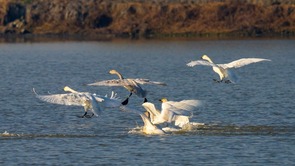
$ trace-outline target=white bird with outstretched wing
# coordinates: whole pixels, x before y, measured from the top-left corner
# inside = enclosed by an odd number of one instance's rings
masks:
[[[203,60],[192,61],[186,64],[191,67],[198,65],[211,66],[212,66],[214,72],[215,72],[219,75],[220,79],[219,81],[215,80],[217,82],[221,82],[223,81],[227,83],[236,83],[238,80],[238,78],[233,71],[229,70],[232,68],[237,68],[254,63],[265,61],[272,61],[268,59],[256,58],[244,58],[237,60],[234,61],[227,64],[215,64],[207,55],[203,55],[202,58]]]
[[[64,91],[69,92],[71,93],[59,94],[40,95],[35,92],[34,88],[33,91],[38,99],[39,99],[46,102],[55,104],[73,106],[81,106],[83,107],[85,112],[83,116],[80,117],[92,117],[93,115],[98,116],[98,115],[102,110],[102,109],[99,103],[102,103],[102,106],[107,108],[114,107],[119,107],[121,104],[115,93],[113,91],[110,98],[107,97],[97,96],[88,92],[79,92],[72,89],[67,86],[65,88],[64,86]],[[87,116],[87,111],[91,111],[93,113],[91,116]]]

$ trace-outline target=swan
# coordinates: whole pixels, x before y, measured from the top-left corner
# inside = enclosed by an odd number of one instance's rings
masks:
[[[110,98],[107,97],[97,96],[88,92],[79,92],[74,90],[67,86],[65,86],[63,90],[70,93],[61,94],[57,94],[41,95],[37,94],[34,88],[33,87],[33,92],[34,92],[37,98],[43,101],[55,104],[66,105],[81,106],[85,107],[84,108],[85,113],[80,117],[82,118],[86,117],[88,118],[94,116],[98,116],[98,112],[101,112],[102,110],[101,106],[98,104],[102,102],[104,107],[119,107],[121,104],[115,93],[113,91]],[[87,116],[87,114],[89,110],[93,113],[92,114],[91,116]]]
[[[181,127],[189,123],[189,118],[193,116],[192,110],[201,105],[202,103],[201,101],[197,100],[191,100],[173,101],[168,101],[167,98],[163,98],[159,100],[162,102],[161,109],[161,111],[158,111],[155,107],[153,103],[147,102],[143,103],[142,105],[145,109],[149,113],[152,124],[170,123],[174,121],[175,121],[175,125]]]
[[[161,129],[159,128],[151,122],[150,118],[144,113],[141,112],[135,109],[128,107],[124,105],[122,105],[121,107],[120,105],[120,110],[134,113],[140,115],[143,121],[144,125],[141,130],[142,132],[143,133],[149,135],[162,135],[166,133]]]
[[[214,79],[214,81],[219,82],[232,83],[236,83],[238,80],[237,76],[230,70],[228,69],[234,68],[238,68],[243,66],[248,65],[252,63],[255,63],[263,61],[272,61],[268,59],[256,58],[244,58],[237,60],[234,61],[227,64],[215,64],[207,55],[203,55],[202,58],[203,60],[192,61],[188,63],[187,62],[187,66],[193,67],[194,66],[199,65],[212,66],[214,72],[215,72],[219,75],[220,79],[219,81]]]
[[[147,91],[142,88],[139,84],[146,84],[159,85],[166,86],[166,84],[162,82],[159,82],[151,81],[147,79],[140,79],[124,78],[118,71],[114,70],[110,70],[109,73],[117,75],[119,78],[120,79],[106,80],[97,82],[89,84],[87,85],[92,86],[122,86],[127,89],[130,93],[126,100],[121,103],[125,105],[129,102],[128,101],[129,97],[134,93],[135,94],[139,97],[142,98],[144,98],[144,102],[147,102],[146,95],[147,95]]]

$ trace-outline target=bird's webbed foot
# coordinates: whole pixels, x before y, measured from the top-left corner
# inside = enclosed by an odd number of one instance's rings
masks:
[[[82,116],[78,116],[76,117],[82,118],[86,117],[87,113],[86,111]]]
[[[220,83],[224,80],[221,80],[213,79],[213,81],[217,83]]]
[[[122,102],[120,103],[123,105],[127,105],[129,101],[129,97],[128,97]]]
[[[225,80],[225,83],[230,84],[228,83],[233,83],[229,80]]]
[[[145,97],[143,103],[148,102],[148,101]]]
[[[83,117],[87,118],[91,118],[95,115],[92,113],[92,115],[86,115]]]

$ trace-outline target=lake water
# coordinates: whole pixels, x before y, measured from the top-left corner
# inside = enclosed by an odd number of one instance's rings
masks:
[[[295,40],[289,39],[260,39],[250,40],[138,40],[94,41],[79,41],[8,43],[0,43],[1,98],[0,99],[0,144],[0,165],[183,165],[295,165],[295,79],[294,75],[295,63]],[[107,72],[111,69],[116,69],[126,77],[135,78],[147,78],[154,81],[164,81],[169,85],[165,87],[148,85],[143,87],[149,91],[148,100],[160,108],[159,99],[163,97],[176,101],[187,99],[199,99],[205,102],[204,106],[194,110],[194,116],[190,121],[205,123],[205,127],[185,132],[168,134],[161,136],[148,136],[129,132],[134,128],[142,125],[141,118],[137,115],[113,109],[105,110],[102,116],[97,118],[78,118],[77,115],[83,115],[83,108],[49,104],[36,99],[31,89],[34,87],[39,94],[56,93],[65,93],[61,90],[67,85],[79,91],[87,91],[103,95],[109,93],[113,90],[123,99],[130,94],[124,88],[116,87],[90,87],[84,85],[98,80],[114,79],[118,77]],[[212,79],[219,77],[210,67],[203,66],[187,67],[185,63],[199,59],[203,54],[207,54],[217,63],[227,63],[240,58],[248,57],[267,58],[273,61],[253,64],[234,70],[241,80],[238,84],[215,83]],[[129,105],[141,110],[142,100],[134,95],[130,99]],[[5,131],[11,134],[5,137]]]

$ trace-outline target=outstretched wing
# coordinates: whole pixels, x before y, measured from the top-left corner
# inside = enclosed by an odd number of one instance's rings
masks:
[[[82,106],[83,102],[83,99],[82,99],[80,94],[74,93],[70,93],[66,94],[62,94],[44,95],[40,95],[36,94],[36,97],[41,100],[50,103],[64,105],[69,105]]]
[[[149,79],[142,79],[136,78],[138,79],[134,79],[134,81],[140,84],[147,84],[158,85],[167,86],[167,84],[163,82],[150,81]]]
[[[114,80],[106,80],[93,83],[89,84],[86,85],[93,86],[126,86],[128,83],[127,84],[125,80],[116,79],[112,79]]]
[[[175,101],[173,105],[178,108],[182,108],[181,109],[192,111],[190,110],[196,109],[194,108],[202,105],[202,101],[198,100],[181,100],[183,101],[176,102]]]
[[[109,108],[113,108],[121,106],[121,102],[120,98],[117,97],[117,93],[116,93],[112,91],[112,93],[110,97],[107,97],[107,95],[105,96],[95,96],[95,98],[97,102],[101,102],[102,103],[104,107]]]
[[[252,63],[255,63],[263,61],[272,61],[268,59],[256,58],[241,58],[243,59],[236,60],[227,64],[223,64],[219,66],[222,66],[224,68],[238,68],[243,66],[248,65]]]
[[[192,61],[186,64],[188,65],[186,66],[193,67],[197,65],[210,66],[214,67],[218,67],[219,66],[213,63],[211,63],[207,61],[202,60],[198,60],[196,61]]]
[[[106,80],[93,83],[87,85],[94,86],[130,86],[128,85],[134,86],[135,83],[134,82],[141,84],[148,84],[161,85],[166,86],[166,84],[162,82],[159,82],[151,81],[147,79],[121,79],[123,80],[119,79],[115,79],[111,80]]]
[[[201,101],[197,100],[184,100],[177,102],[173,101],[169,101],[162,103],[162,110],[168,110],[173,112],[178,115],[189,116],[193,115],[192,114],[193,109],[197,108],[196,107],[201,105]]]
[[[160,112],[156,109],[154,104],[149,102],[146,102],[141,105],[145,108],[146,112],[147,111],[155,116],[160,116]]]

